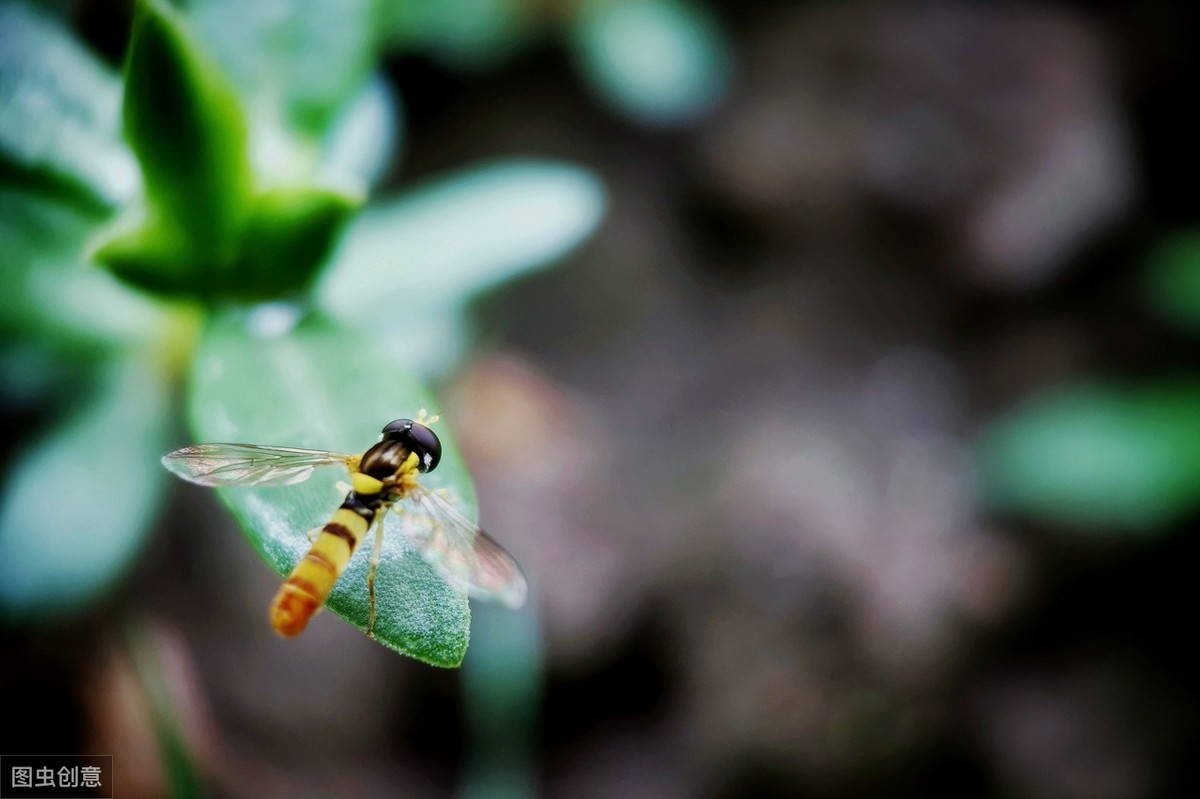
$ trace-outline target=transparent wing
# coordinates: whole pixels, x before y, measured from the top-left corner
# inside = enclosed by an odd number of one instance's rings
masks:
[[[190,482],[206,486],[279,486],[296,484],[309,478],[315,468],[330,465],[343,464],[352,469],[356,466],[357,456],[315,450],[228,443],[216,443],[184,447],[163,456],[162,463],[169,471]]]
[[[453,585],[475,598],[497,601],[510,608],[518,608],[524,604],[527,592],[526,580],[515,560],[503,547],[455,508],[449,501],[439,494],[424,488],[416,488],[408,501],[393,506],[401,518],[405,533],[414,543],[423,556]]]

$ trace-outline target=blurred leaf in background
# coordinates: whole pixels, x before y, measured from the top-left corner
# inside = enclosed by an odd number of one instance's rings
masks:
[[[84,263],[83,246],[98,222],[98,217],[38,192],[0,187],[0,251],[4,256],[0,268],[6,290],[0,296],[0,334],[8,338],[36,338],[57,353],[85,351],[94,354],[117,346],[127,346],[162,320],[162,312],[151,301],[124,288],[106,272]],[[19,383],[19,374],[12,377]]]
[[[1078,526],[1149,532],[1200,508],[1200,384],[1189,378],[1143,386],[1102,383],[1066,385],[1032,398],[1008,414],[994,421],[982,437],[979,452],[986,498],[996,508]]]
[[[1170,233],[1163,237],[1151,251],[1145,267],[1145,290],[1149,304],[1164,318],[1186,333],[1193,334],[1200,333],[1200,230],[1185,229]]]
[[[165,476],[154,462],[167,442],[168,407],[162,383],[149,373],[146,364],[133,360],[114,364],[90,392],[91,400],[66,415],[60,423],[30,445],[8,476],[0,510],[0,609],[9,617],[50,617],[86,602],[112,585],[136,555],[160,505]]]
[[[691,3],[672,0],[629,0],[622,2],[591,0],[584,2],[571,30],[571,52],[580,70],[595,91],[609,105],[643,124],[668,125],[690,122],[708,113],[724,95],[731,73],[731,55],[720,27],[706,10]]]
[[[376,65],[380,48],[378,18],[383,3],[379,0],[264,0],[249,4],[235,0],[189,0],[185,5],[191,26],[201,46],[212,55],[263,124],[277,126],[301,139],[320,140],[348,101],[361,93]]]
[[[371,333],[406,362],[428,371],[446,372],[464,352],[466,302],[480,292],[561,258],[596,229],[606,208],[602,184],[589,172],[569,164],[530,160],[508,160],[480,165],[380,202],[365,211],[349,227],[316,294],[323,309],[343,323]]]
[[[66,199],[79,200],[99,209],[111,208],[129,199],[136,189],[138,176],[135,162],[121,140],[120,128],[121,86],[118,76],[71,37],[54,19],[19,2],[0,3],[0,139],[0,174],[7,182],[47,186],[62,192]]]
[[[392,46],[404,50],[422,50],[430,52],[441,61],[463,70],[480,70],[493,67],[536,39],[551,22],[534,5],[516,0],[450,0],[437,4],[424,3],[419,0],[393,0],[384,5],[385,21]]]
[[[713,14],[705,6],[685,0],[593,0],[556,6],[509,0],[458,0],[434,5],[413,0],[399,0],[385,5],[384,19],[392,45],[400,49],[424,51],[461,70],[491,67],[542,37],[560,36],[579,73],[597,97],[611,109],[640,124],[651,126],[673,126],[695,122],[714,108],[724,96],[733,74],[733,49]]]
[[[26,5],[0,4],[1,55],[0,159],[9,184],[0,189],[0,264],[6,289],[0,303],[0,343],[6,354],[3,391],[7,401],[49,411],[43,427],[20,446],[0,496],[0,548],[5,560],[0,610],[6,618],[52,618],[83,606],[113,586],[143,545],[165,481],[145,459],[166,443],[168,393],[161,376],[173,338],[162,333],[166,315],[154,302],[126,290],[104,272],[83,264],[84,244],[115,203],[130,200],[138,184],[135,162],[118,138],[120,86],[108,69],[76,43],[54,19]]]
[[[1079,527],[1146,532],[1161,530],[1200,508],[1200,383],[1189,376],[1138,385],[1103,382],[1066,384],[1026,400],[1020,407],[992,422],[982,437],[979,449],[984,495],[995,508]],[[1142,275],[1146,302],[1161,316],[1187,334],[1200,331],[1200,234],[1187,228],[1164,236],[1151,250]]]

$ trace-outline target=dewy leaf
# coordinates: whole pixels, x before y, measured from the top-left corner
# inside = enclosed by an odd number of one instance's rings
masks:
[[[166,390],[148,364],[130,361],[113,368],[93,400],[21,454],[9,476],[0,505],[0,612],[11,618],[46,617],[70,612],[95,599],[118,579],[140,550],[156,514],[165,477],[156,460],[165,442]]]
[[[605,0],[587,0],[573,23],[572,51],[578,65],[598,93],[619,111],[647,124],[677,124],[691,122],[713,108],[726,92],[732,69],[731,49],[716,21],[703,8],[684,0],[634,0],[616,3]]]
[[[14,172],[27,179],[49,178],[50,184],[65,183],[91,203],[110,208],[128,199],[137,187],[138,177],[136,166],[120,137],[120,84],[116,75],[72,39],[54,20],[22,4],[6,2],[0,5],[0,172]]]
[[[320,302],[332,314],[350,324],[386,326],[393,323],[407,324],[409,311],[454,309],[481,291],[562,256],[593,231],[604,214],[605,200],[602,184],[590,173],[578,167],[546,161],[503,161],[476,168],[366,209],[350,225],[319,290]]]
[[[309,321],[285,335],[267,338],[249,331],[274,327],[269,317],[280,310],[267,308],[245,323],[230,316],[214,324],[205,336],[192,373],[190,408],[193,432],[198,442],[241,442],[360,453],[378,440],[381,428],[392,419],[415,415],[421,407],[436,410],[425,391],[411,376],[376,352],[368,339],[326,323]],[[433,665],[451,667],[460,664],[467,646],[470,617],[466,598],[447,584],[401,535],[394,514],[386,522],[382,560],[376,581],[377,599],[376,638],[389,647]],[[282,488],[222,488],[221,497],[236,515],[252,544],[280,575],[286,574],[311,546],[304,533],[324,524],[343,498],[335,484],[348,478],[342,469],[331,467],[317,471],[307,482]],[[326,605],[336,614],[363,630],[368,620],[367,570],[371,545],[369,538],[359,548]],[[437,430],[445,448],[440,466],[422,480],[427,486],[446,489],[470,517],[476,517],[473,486],[444,422]]]
[[[379,41],[377,18],[382,0],[275,0],[193,0],[188,4],[189,17],[202,41],[243,92],[266,117],[279,117],[287,127],[296,129],[318,139],[345,102],[363,87],[377,60]]]
[[[979,459],[985,496],[996,508],[1067,523],[1133,529],[1159,526],[1200,507],[1200,382],[1181,381],[1146,387],[1129,388],[1103,384],[1070,385],[1033,399],[992,423],[979,444]]]
[[[182,231],[198,262],[210,268],[226,265],[236,248],[236,238],[249,203],[251,180],[244,119],[232,87],[192,42],[177,14],[161,0],[139,0],[127,62],[124,110],[125,133],[141,165],[147,194],[154,216]]]

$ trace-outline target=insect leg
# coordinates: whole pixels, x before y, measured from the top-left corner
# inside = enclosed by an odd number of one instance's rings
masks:
[[[377,515],[375,523],[375,534],[370,564],[367,578],[369,598],[369,616],[367,632],[368,637],[374,637],[373,633],[376,611],[376,599],[374,583],[377,569],[380,560],[383,537],[384,523],[386,512],[382,512]]]

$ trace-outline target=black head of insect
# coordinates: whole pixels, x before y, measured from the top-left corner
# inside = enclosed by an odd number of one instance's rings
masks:
[[[434,470],[440,461],[442,450],[440,441],[436,434],[427,426],[409,419],[398,419],[386,425],[382,431],[384,440],[399,442],[418,457],[418,471],[429,472]]]

